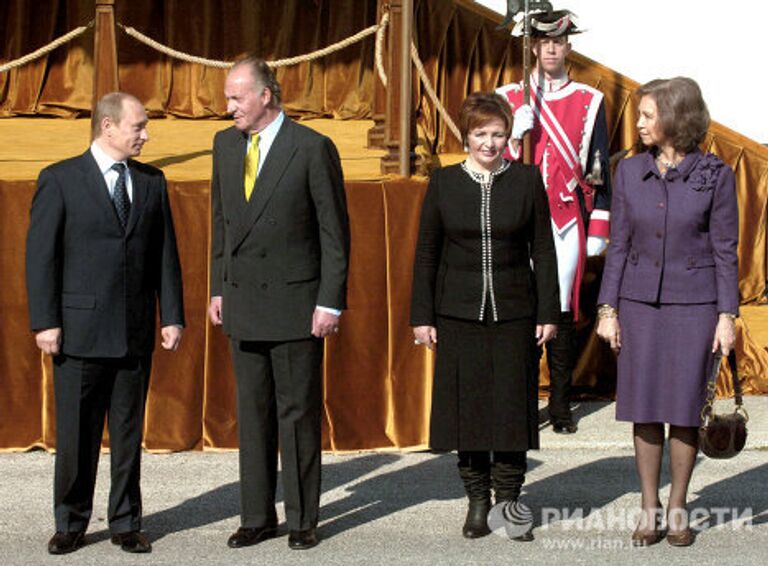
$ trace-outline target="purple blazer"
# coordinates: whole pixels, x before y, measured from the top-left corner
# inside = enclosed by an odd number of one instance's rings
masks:
[[[670,170],[664,178],[660,175],[652,154],[648,151],[618,163],[614,178],[611,231],[598,303],[618,307],[619,297],[649,303],[686,304],[716,302],[718,311],[737,314],[739,302],[737,245],[738,239],[738,214],[734,172],[716,156],[696,150],[685,157],[676,170]]]

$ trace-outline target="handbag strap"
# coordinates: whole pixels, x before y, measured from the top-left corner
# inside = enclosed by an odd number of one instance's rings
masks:
[[[743,405],[742,390],[738,375],[736,358],[734,349],[731,349],[728,356],[728,360],[731,371],[734,394],[734,399],[737,406]]]
[[[716,393],[716,384],[722,362],[722,354],[718,351],[713,356],[713,362],[707,385],[707,396],[701,413],[702,417],[702,421],[706,423],[713,411],[713,407]],[[743,410],[743,404],[742,391],[738,375],[735,352],[733,349],[729,352],[728,361],[730,367],[734,392],[734,399],[736,407],[736,411]]]

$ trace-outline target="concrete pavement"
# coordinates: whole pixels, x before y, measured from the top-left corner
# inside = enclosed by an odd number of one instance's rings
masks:
[[[152,555],[129,555],[110,544],[105,518],[108,483],[108,456],[102,456],[93,517],[84,548],[68,556],[48,556],[45,545],[53,530],[51,499],[53,456],[43,452],[0,455],[0,563],[7,565],[46,564],[433,564],[617,564],[698,564],[707,563],[764,564],[768,527],[768,397],[748,397],[745,402],[750,415],[748,448],[732,460],[715,461],[700,457],[693,477],[688,506],[700,531],[696,543],[690,548],[673,548],[664,542],[647,549],[634,549],[628,543],[639,499],[629,424],[614,422],[612,403],[582,403],[576,408],[580,431],[574,436],[556,435],[543,424],[542,450],[529,452],[529,471],[522,501],[530,508],[535,526],[533,543],[519,543],[494,535],[473,541],[462,539],[460,532],[465,510],[464,494],[455,470],[455,455],[445,454],[386,452],[325,456],[319,546],[307,551],[289,551],[284,523],[279,537],[250,548],[231,550],[225,540],[238,526],[237,452],[195,452],[143,455],[144,529],[155,545]],[[664,466],[662,502],[668,491],[669,474]],[[282,505],[278,505],[279,518],[283,520]]]

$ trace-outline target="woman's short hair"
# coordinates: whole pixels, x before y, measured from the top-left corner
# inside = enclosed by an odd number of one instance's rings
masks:
[[[496,93],[482,92],[476,92],[469,95],[464,101],[460,110],[459,125],[462,141],[466,144],[468,133],[472,130],[494,119],[500,119],[505,125],[505,132],[508,138],[511,133],[513,120],[512,112],[507,100],[502,96]]]
[[[653,80],[641,86],[636,92],[637,97],[649,96],[653,98],[658,110],[658,118],[661,131],[671,142],[674,148],[679,151],[689,152],[695,149],[704,139],[710,124],[710,116],[698,85],[694,80],[686,77],[677,77],[669,79],[659,79]]]

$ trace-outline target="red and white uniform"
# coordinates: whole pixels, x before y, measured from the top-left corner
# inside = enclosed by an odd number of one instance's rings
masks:
[[[607,175],[608,150],[602,93],[592,87],[563,78],[558,80],[547,81],[539,88],[535,77],[531,76],[531,105],[536,120],[530,134],[533,162],[540,168],[548,195],[558,262],[561,294],[561,311],[578,313],[578,293],[585,266],[587,251],[587,237],[607,239],[609,232],[610,182]],[[502,86],[496,91],[508,99],[513,110],[524,104],[523,85],[517,83]],[[603,183],[594,187],[585,181],[586,174],[592,171],[596,160],[600,161]],[[516,161],[521,157],[511,143],[504,157]]]

